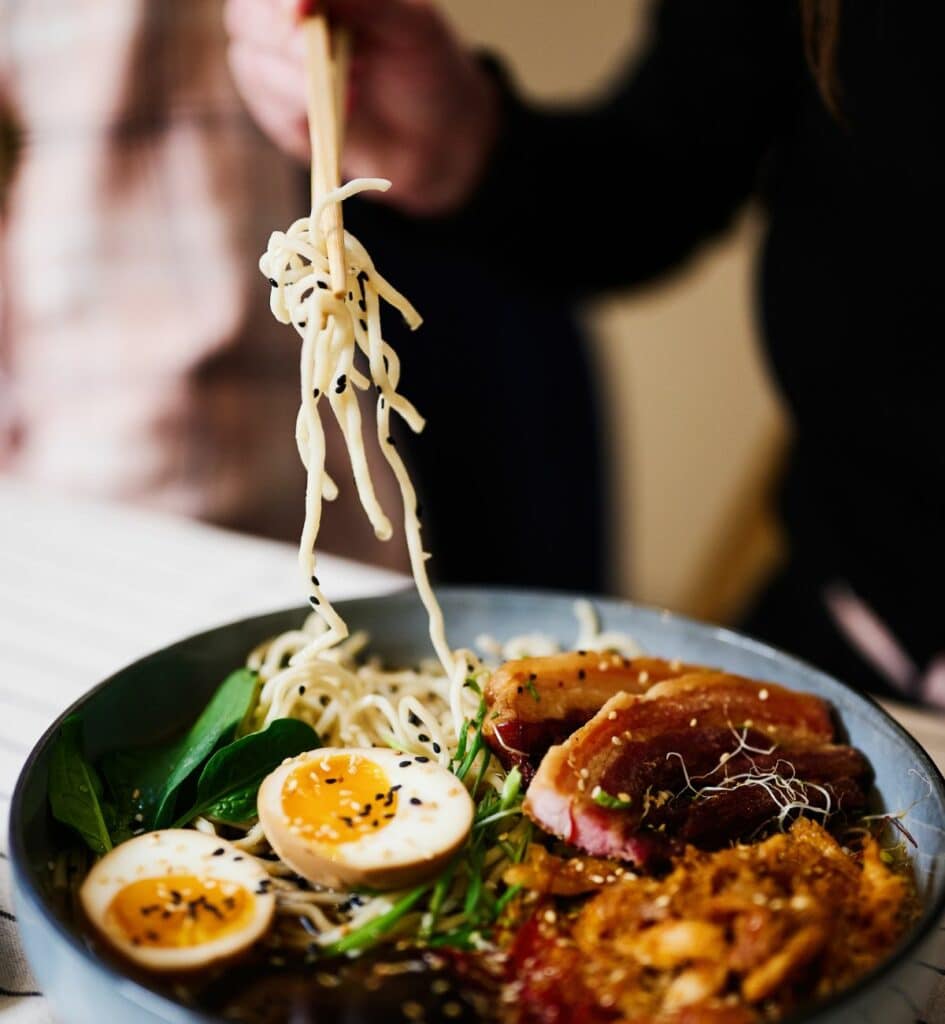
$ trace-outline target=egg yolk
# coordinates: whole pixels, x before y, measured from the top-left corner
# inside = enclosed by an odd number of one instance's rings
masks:
[[[237,883],[188,875],[170,875],[157,878],[144,878],[124,886],[113,898],[106,913],[106,926],[123,934],[133,945],[166,948],[195,947],[245,927],[253,915],[253,894]]]
[[[338,845],[355,841],[385,828],[396,815],[400,786],[391,786],[387,773],[372,760],[352,755],[310,759],[289,773],[282,787],[282,807],[289,828],[296,834],[323,844]]]

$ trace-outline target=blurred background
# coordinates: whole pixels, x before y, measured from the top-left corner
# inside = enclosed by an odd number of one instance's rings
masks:
[[[767,376],[755,334],[752,282],[756,227],[749,212],[727,239],[705,251],[695,265],[661,285],[593,304],[584,311],[602,395],[614,488],[610,519],[614,590],[641,600],[721,622],[734,617],[779,558],[778,535],[770,513],[769,494],[783,448],[786,426]],[[592,97],[609,83],[641,41],[648,4],[642,0],[595,0],[593,17],[580,5],[553,0],[444,0],[444,5],[467,35],[507,59],[523,92],[539,100],[576,101]]]
[[[270,230],[290,222],[300,207],[270,146],[249,123],[226,78],[219,2],[196,3],[186,17],[202,24],[199,54],[148,52],[134,54],[140,122],[114,123],[119,77],[81,55],[121,39],[121,5],[76,4],[68,11],[53,0],[35,0],[30,19],[10,5],[0,16],[0,97],[13,111],[0,142],[0,173],[13,215],[5,218],[0,281],[0,426],[9,439],[3,470],[61,488],[143,503],[289,539],[297,528],[299,507],[277,471],[298,476],[291,433],[297,391],[294,348],[269,319],[264,286],[254,277],[245,321],[270,347],[262,365],[243,352],[221,358],[215,348],[231,328],[219,252],[245,254],[238,274],[255,275],[254,262]],[[726,239],[708,248],[691,266],[657,287],[609,297],[579,310],[601,399],[600,418],[611,488],[605,507],[605,583],[614,592],[718,621],[732,620],[780,557],[767,499],[783,452],[785,427],[755,344],[751,277],[756,228],[749,210]],[[578,5],[557,0],[443,0],[465,35],[500,56],[527,97],[576,102],[599,93],[638,44],[647,5],[643,0],[597,0],[592,18]],[[257,205],[217,210],[215,219],[187,206],[194,178],[221,172],[201,162],[200,145],[228,149]],[[159,97],[176,89],[172,115],[194,116],[197,131],[151,181],[142,170],[148,135],[167,115]],[[166,430],[180,414],[198,443],[177,456],[190,483],[178,483],[162,461],[148,462],[154,430]],[[224,456],[254,476],[262,510],[239,518],[226,511],[240,484],[217,467],[216,430]],[[117,166],[97,165],[88,110],[101,91],[99,135],[125,147]],[[153,404],[155,382],[179,373],[175,399],[151,410],[147,438],[131,412]],[[90,218],[89,198],[109,174],[118,203],[102,226]],[[20,412],[43,407],[44,427],[33,431],[32,453],[17,452]],[[74,400],[99,371],[113,375],[101,400],[79,409]],[[451,513],[441,512],[434,551],[459,541]],[[256,375],[252,405],[225,383],[243,372]],[[222,122],[222,140],[200,142],[200,118]],[[19,119],[26,121],[20,173],[12,175]],[[334,539],[334,549],[371,560],[368,548]],[[124,367],[121,354],[136,346],[142,365]],[[221,266],[219,291],[208,308],[205,296]],[[189,332],[196,338],[193,355],[180,339]],[[223,358],[223,372],[204,372]],[[121,448],[122,429],[134,447]]]

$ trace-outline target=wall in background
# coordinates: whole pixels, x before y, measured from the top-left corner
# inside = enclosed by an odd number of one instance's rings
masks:
[[[711,247],[693,266],[660,287],[599,302],[586,312],[594,341],[610,428],[616,483],[613,523],[616,589],[636,599],[721,620],[732,615],[777,558],[777,538],[764,499],[784,438],[784,421],[763,370],[752,321],[751,273],[758,228],[749,214],[727,240]],[[581,99],[599,90],[639,43],[647,4],[641,0],[595,0],[592,8],[560,0],[444,0],[444,6],[468,37],[505,57],[526,93],[540,99]]]

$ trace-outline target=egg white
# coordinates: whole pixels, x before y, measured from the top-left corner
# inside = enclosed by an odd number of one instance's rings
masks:
[[[473,821],[474,805],[464,785],[452,773],[429,759],[382,748],[323,748],[287,761],[267,777],[259,788],[258,805],[259,820],[271,846],[282,860],[308,881],[337,890],[361,887],[383,890],[402,888],[435,876],[465,842]],[[399,786],[396,815],[377,832],[343,843],[324,843],[294,831],[282,804],[283,786],[299,765],[308,762],[316,764],[335,757],[355,757],[372,762],[385,772],[390,786]]]
[[[276,908],[268,873],[255,859],[219,837],[182,829],[167,829],[143,834],[117,846],[94,865],[80,888],[80,902],[87,921],[101,937],[119,953],[138,965],[153,971],[186,971],[200,968],[217,961],[231,958],[247,949],[269,929]],[[116,895],[132,882],[174,875],[192,875],[198,878],[239,885],[249,892],[251,911],[248,921],[240,928],[194,946],[164,947],[134,944],[128,934],[109,919],[108,909]]]

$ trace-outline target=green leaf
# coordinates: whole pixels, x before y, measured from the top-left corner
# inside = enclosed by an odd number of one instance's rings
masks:
[[[258,788],[263,779],[286,759],[320,747],[319,737],[311,726],[296,719],[284,718],[273,721],[265,730],[242,737],[217,751],[206,764],[199,778],[194,806],[177,821],[179,827],[200,814],[236,825],[257,817],[256,800]]]
[[[74,715],[65,720],[51,751],[48,780],[48,794],[53,816],[59,821],[75,829],[96,854],[106,854],[112,847],[112,841],[106,823],[102,802],[102,783],[82,752],[82,719]]]
[[[102,757],[97,765],[114,808],[114,820],[109,823],[109,829],[113,842],[117,845],[144,829],[143,821],[151,821],[166,776],[158,776],[149,780],[142,774],[142,751],[112,751]]]
[[[182,739],[161,753],[142,772],[142,784],[164,776],[153,821],[154,829],[167,827],[174,818],[174,806],[178,789],[197,768],[210,756],[220,743],[231,739],[249,711],[257,692],[257,678],[255,673],[245,668],[232,673],[225,679],[190,730]]]

